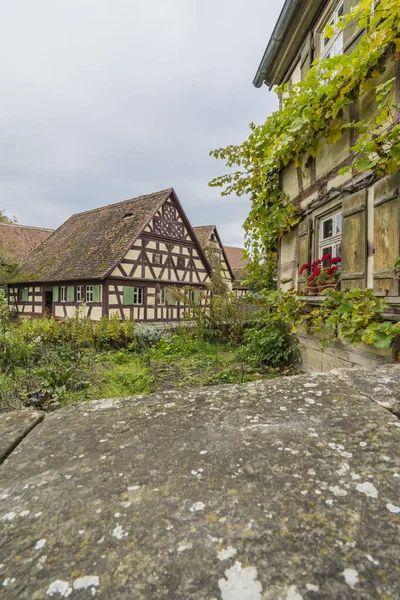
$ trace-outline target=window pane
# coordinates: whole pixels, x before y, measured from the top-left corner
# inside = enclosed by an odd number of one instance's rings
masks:
[[[326,247],[322,248],[321,257],[327,254],[330,254],[332,257],[333,251],[333,246],[328,246],[330,247]],[[329,266],[330,262],[331,261],[324,261],[323,266]]]
[[[322,239],[326,239],[332,237],[333,233],[333,218],[330,218],[323,222],[322,229]]]
[[[340,235],[342,232],[342,213],[338,213],[336,216],[335,220],[336,224],[335,231],[335,235]]]

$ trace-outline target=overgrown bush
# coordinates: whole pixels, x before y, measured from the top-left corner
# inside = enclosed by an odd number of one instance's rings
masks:
[[[249,318],[250,308],[245,299],[239,298],[224,284],[219,275],[214,274],[211,282],[207,286],[207,290],[202,291],[197,302],[193,301],[187,293],[191,288],[184,290],[174,290],[175,297],[187,305],[186,319],[195,322],[195,333],[204,340],[238,344],[242,342],[245,325]]]
[[[134,332],[134,339],[132,345],[131,343],[130,349],[137,352],[142,353],[152,346],[156,346],[162,339],[166,340],[170,340],[171,336],[162,329],[154,326],[144,325],[136,325]]]
[[[258,322],[257,325],[246,330],[244,336],[244,346],[240,353],[240,357],[255,368],[268,366],[274,368],[287,366],[298,361],[298,353],[297,340],[290,332],[289,326],[280,320],[275,321],[264,319]]]

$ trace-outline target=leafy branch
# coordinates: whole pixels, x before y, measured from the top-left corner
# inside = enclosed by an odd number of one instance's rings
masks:
[[[287,198],[280,187],[280,172],[291,163],[303,170],[317,156],[323,140],[330,144],[336,144],[348,128],[358,131],[358,140],[352,148],[352,163],[345,170],[371,171],[376,178],[393,173],[400,166],[400,127],[396,116],[399,106],[393,102],[393,79],[382,84],[381,80],[389,60],[394,59],[400,51],[400,0],[382,0],[371,15],[371,0],[362,0],[349,14],[342,17],[337,27],[344,30],[352,24],[364,33],[353,53],[315,61],[304,80],[293,86],[287,84],[277,87],[276,91],[283,99],[282,110],[273,114],[261,125],[250,124],[251,134],[241,145],[232,145],[211,151],[210,156],[224,160],[231,171],[211,181],[209,186],[222,188],[222,195],[250,196],[252,207],[245,223],[247,249],[255,262],[262,256],[275,253],[280,238],[297,225],[301,218],[300,212]],[[346,122],[347,108],[365,94],[375,90],[378,112],[372,119],[353,123]],[[328,25],[324,35],[331,37],[337,34],[337,30]]]

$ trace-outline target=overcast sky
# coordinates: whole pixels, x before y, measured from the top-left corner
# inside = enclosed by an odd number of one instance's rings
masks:
[[[0,30],[0,206],[24,224],[55,228],[74,213],[174,186],[193,225],[217,224],[225,244],[243,245],[242,224],[249,209],[244,198],[222,198],[218,189],[208,187],[209,180],[224,172],[224,164],[208,156],[209,150],[245,140],[249,121],[261,122],[277,107],[274,94],[253,87],[252,81],[284,0],[68,0],[2,0]]]

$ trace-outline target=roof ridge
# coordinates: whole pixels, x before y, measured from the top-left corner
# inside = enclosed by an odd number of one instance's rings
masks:
[[[199,226],[194,226],[193,229],[205,228],[209,228],[216,227],[216,225],[197,225]]]
[[[32,229],[44,231],[56,231],[53,229],[47,228],[34,226],[24,225],[16,223],[0,223],[0,226],[11,227],[16,227],[28,229]]]
[[[146,194],[115,203],[111,203],[107,205],[93,209],[72,214],[70,218],[71,218],[85,214],[101,211],[111,207],[115,207],[126,203],[138,200],[144,198],[161,194],[166,195],[168,191],[170,193],[173,189],[172,187],[164,190],[160,190],[149,194]]]

